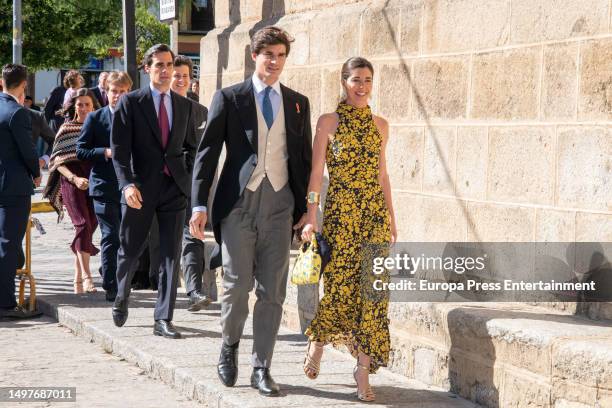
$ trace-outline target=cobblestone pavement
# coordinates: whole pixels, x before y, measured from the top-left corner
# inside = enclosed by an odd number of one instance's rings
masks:
[[[0,402],[0,407],[46,407],[50,406],[65,407],[166,407],[189,408],[200,406],[195,402],[189,400],[167,385],[148,377],[143,370],[101,350],[99,346],[74,335],[70,330],[46,316],[41,318],[24,321],[0,321],[0,387],[76,387],[77,397],[75,403],[58,402],[18,403]]]
[[[39,308],[59,321],[60,326],[47,318],[14,324],[9,331],[5,322],[0,329],[0,348],[6,355],[0,354],[0,361],[9,360],[9,366],[0,365],[1,384],[77,386],[78,404],[109,407],[182,407],[198,403],[202,406],[219,407],[322,407],[357,406],[438,408],[475,406],[449,393],[383,370],[370,378],[377,395],[377,403],[361,404],[356,400],[354,381],[351,374],[354,362],[347,354],[326,348],[319,379],[309,381],[301,371],[306,342],[301,334],[281,328],[276,345],[272,374],[282,387],[281,398],[263,398],[248,386],[250,352],[252,345],[252,328],[249,320],[240,347],[240,364],[238,384],[232,389],[224,388],[217,379],[216,366],[220,346],[219,305],[215,304],[197,313],[187,313],[184,293],[180,289],[174,323],[183,334],[182,340],[169,340],[152,335],[153,309],[156,293],[149,291],[136,291],[131,297],[129,320],[123,328],[116,328],[112,322],[110,307],[101,289],[96,294],[72,295],[72,255],[69,248],[73,232],[68,217],[58,224],[55,214],[36,214],[48,233],[42,236],[33,230],[33,271],[37,280]],[[91,269],[99,289],[101,281],[97,273],[99,261],[99,256],[92,258]],[[70,404],[54,404],[63,407]]]

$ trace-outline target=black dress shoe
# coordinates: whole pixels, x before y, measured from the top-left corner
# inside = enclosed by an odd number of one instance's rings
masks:
[[[251,376],[251,387],[259,390],[259,393],[264,396],[273,397],[280,395],[280,389],[276,382],[272,378],[269,371],[269,368],[263,368],[255,367]]]
[[[161,336],[168,338],[177,339],[181,338],[181,334],[175,329],[171,321],[163,320],[156,320],[154,326],[154,335]]]
[[[239,342],[231,346],[230,346],[223,343],[217,368],[218,375],[221,381],[225,386],[230,387],[234,386],[237,380],[238,368],[237,364],[238,356],[238,348]]]
[[[43,314],[39,310],[31,311],[27,310],[19,306],[14,307],[16,308],[8,309],[0,309],[0,318],[15,319],[27,319],[39,317]]]
[[[110,302],[114,302],[116,298],[117,294],[117,290],[115,289],[111,289],[106,291],[105,296],[106,300]]]
[[[208,296],[201,294],[199,291],[195,290],[189,294],[188,306],[187,310],[191,312],[195,312],[201,310],[202,307],[206,307],[212,302]]]
[[[113,305],[112,312],[113,319],[114,323],[117,327],[122,327],[125,323],[128,317],[128,299],[121,299],[117,297],[116,298]]]

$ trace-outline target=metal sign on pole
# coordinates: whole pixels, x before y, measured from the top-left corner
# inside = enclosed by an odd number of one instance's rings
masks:
[[[160,19],[159,17],[160,22],[170,22],[170,20],[178,20],[178,4],[177,0],[159,0],[160,10]]]
[[[14,64],[22,64],[22,46],[23,42],[22,27],[22,0],[13,0],[13,56],[12,60]]]
[[[165,23],[170,23],[170,47],[175,54],[178,54],[178,33],[179,29],[178,18],[178,0],[159,0],[160,12],[160,16],[159,21]]]

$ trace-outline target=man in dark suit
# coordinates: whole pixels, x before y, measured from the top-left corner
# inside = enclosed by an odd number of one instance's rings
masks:
[[[76,155],[79,160],[94,162],[89,178],[89,193],[93,200],[94,209],[101,232],[101,274],[103,278],[103,287],[106,292],[106,301],[115,301],[117,290],[116,274],[117,264],[117,252],[119,248],[119,233],[121,217],[120,193],[116,174],[112,162],[111,135],[113,118],[120,96],[130,91],[132,84],[131,77],[125,72],[112,72],[105,81],[107,88],[105,92],[109,99],[109,105],[87,115],[77,143]]]
[[[108,72],[100,72],[98,79],[98,86],[89,89],[93,92],[101,107],[106,107],[109,103],[109,97],[107,94],[107,86],[106,82],[109,74]]]
[[[57,111],[62,108],[65,95],[67,88],[65,85],[61,85],[53,89],[45,105],[43,110],[47,121],[54,132],[58,132],[57,131],[63,122],[64,118],[61,116],[56,114]]]
[[[128,301],[131,280],[150,229],[151,221],[155,213],[158,221],[160,241],[160,263],[157,301],[154,316],[155,320],[154,334],[170,338],[179,338],[180,334],[172,325],[172,321],[177,289],[181,238],[187,202],[186,198],[190,193],[190,178],[196,147],[191,102],[170,90],[174,56],[166,44],[158,44],[148,49],[144,57],[144,68],[150,77],[150,86],[124,95],[120,100],[114,117],[111,138],[113,161],[122,194],[122,217],[120,229],[120,247],[117,260],[118,293],[113,308],[113,318],[116,325],[120,327],[125,323],[128,313]]]
[[[204,241],[193,237],[189,232],[189,220],[191,216],[191,209],[189,206],[186,211],[186,220],[183,232],[182,266],[186,287],[186,292],[189,298],[188,303],[188,310],[194,312],[199,310],[203,307],[207,307],[211,300],[209,294],[202,294],[202,281],[205,265],[205,260]],[[191,60],[185,56],[177,56],[174,61],[174,70],[171,85],[171,89],[181,96],[186,97],[189,89],[193,65]],[[190,99],[189,100],[192,105],[194,114],[194,123],[197,140],[197,144],[199,144],[206,122],[208,111],[206,107]]]
[[[33,144],[36,147],[40,139],[44,141],[48,147],[39,158],[39,164],[42,169],[49,161],[49,156],[51,152],[55,138],[55,134],[48,124],[46,120],[43,112],[31,109],[27,109],[31,119],[32,128],[32,132],[31,136]]]
[[[0,93],[0,317],[25,318],[41,314],[29,312],[17,307],[15,295],[15,279],[18,256],[27,227],[34,185],[40,185],[40,176],[39,163],[31,140],[31,119],[27,110],[18,101],[23,100],[27,79],[27,70],[25,66],[17,64],[7,64],[1,69],[5,93]]]
[[[253,341],[251,386],[258,389],[261,395],[279,396],[279,388],[270,375],[271,360],[281,318],[286,289],[292,228],[297,229],[303,227],[306,208],[306,192],[311,166],[312,149],[309,101],[306,97],[280,84],[279,78],[290,49],[291,40],[286,32],[276,27],[264,27],[253,35],[251,42],[251,55],[255,63],[255,71],[252,77],[244,82],[218,91],[214,96],[210,108],[207,125],[198,152],[193,176],[192,199],[193,214],[190,221],[190,231],[196,238],[203,239],[208,212],[207,204],[211,185],[223,145],[227,153],[223,169],[216,188],[211,215],[216,240],[221,244],[224,275],[221,319],[223,343],[217,371],[222,384],[233,387],[237,378],[237,349],[248,313],[248,295],[255,282],[257,299],[253,313]]]

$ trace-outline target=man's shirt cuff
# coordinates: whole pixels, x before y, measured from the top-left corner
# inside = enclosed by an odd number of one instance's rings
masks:
[[[193,207],[192,211],[193,213],[198,212],[202,212],[207,213],[207,207],[205,206],[195,206],[197,207]]]

